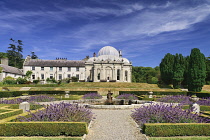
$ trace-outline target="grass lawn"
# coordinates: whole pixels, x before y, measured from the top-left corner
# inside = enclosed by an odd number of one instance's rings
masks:
[[[210,140],[210,137],[203,137],[199,136],[195,137],[196,136],[190,137],[191,136],[187,137],[150,137],[149,140]]]
[[[80,137],[0,137],[0,140],[82,140],[82,138]]]

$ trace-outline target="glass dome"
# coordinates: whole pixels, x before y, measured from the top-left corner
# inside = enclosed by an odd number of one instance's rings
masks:
[[[110,46],[106,46],[102,48],[101,48],[98,53],[98,56],[106,55],[110,55],[117,56],[119,57],[119,53],[114,47]]]

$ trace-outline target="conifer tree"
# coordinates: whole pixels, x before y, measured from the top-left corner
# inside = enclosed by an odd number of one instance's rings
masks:
[[[183,56],[181,55],[183,54],[176,54],[174,58],[174,62],[173,73],[173,87],[176,89],[180,88],[181,83],[184,79],[184,74],[185,64],[184,60],[185,61]]]
[[[166,84],[172,84],[173,72],[174,59],[174,55],[173,55],[169,53],[168,52],[162,60],[160,64],[160,66],[161,80]]]
[[[206,72],[206,65],[205,61],[206,61],[204,54],[200,52],[201,51],[197,48],[195,48],[191,50],[190,58],[189,61],[188,78],[188,90],[191,91],[195,92],[199,92],[201,91],[204,84],[205,84]]]

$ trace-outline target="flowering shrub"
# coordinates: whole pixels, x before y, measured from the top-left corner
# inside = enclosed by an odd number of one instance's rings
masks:
[[[62,102],[58,104],[52,104],[44,108],[46,109],[42,110],[41,110],[35,113],[31,113],[30,112],[29,117],[25,117],[21,116],[16,119],[22,122],[37,121],[60,121],[77,122],[90,122],[90,121],[92,118],[93,114],[91,111],[91,110],[77,104],[70,104]]]
[[[138,97],[134,96],[136,95],[130,94],[122,94],[118,96],[117,99],[125,99],[134,100],[138,100]]]
[[[170,96],[165,96],[157,100],[157,101],[171,103],[175,103],[188,104],[192,104],[192,103],[189,98],[190,98],[189,96],[179,95],[168,95]],[[210,98],[201,98],[200,100],[195,103],[198,103],[200,105],[205,105],[210,106]]]
[[[102,97],[102,96],[96,93],[88,93],[86,94],[81,98],[86,99],[101,99]]]
[[[46,102],[55,101],[55,99],[56,98],[45,95],[39,95],[35,96],[30,96],[29,101],[30,102]]]
[[[156,104],[156,105],[143,106],[143,107],[136,109],[135,110],[131,115],[134,120],[140,125],[144,124],[145,123],[203,123],[210,122],[210,119],[199,117],[199,115],[197,114],[192,114],[190,110],[182,110],[180,106],[165,105],[161,104],[160,105]]]
[[[0,104],[21,104],[19,103],[23,102],[23,100],[19,98],[14,98],[16,99],[6,100],[0,101]]]

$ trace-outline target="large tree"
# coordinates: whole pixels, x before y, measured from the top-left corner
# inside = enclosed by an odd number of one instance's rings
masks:
[[[206,84],[210,85],[210,57],[207,57],[206,60]]]
[[[180,88],[181,84],[182,80],[183,82],[184,76],[184,71],[185,67],[184,58],[182,55],[183,54],[176,54],[174,58],[173,74],[173,87],[177,89],[178,88]]]
[[[188,78],[188,90],[191,91],[195,92],[199,92],[201,91],[204,84],[205,84],[206,72],[206,60],[204,54],[200,52],[201,51],[197,48],[195,48],[191,50],[190,58],[189,61]]]
[[[173,55],[169,53],[168,52],[162,60],[160,64],[160,68],[161,80],[166,84],[172,84],[173,72],[174,59],[174,55]]]
[[[11,45],[8,47],[7,54],[9,61],[9,65],[12,66],[19,68],[22,68],[23,62],[23,57],[22,52],[23,50],[22,45],[23,45],[21,40],[18,40],[17,42],[11,38],[10,41],[11,39],[12,43],[8,45]]]
[[[34,53],[36,52],[31,52],[31,59],[38,59],[38,56]]]

